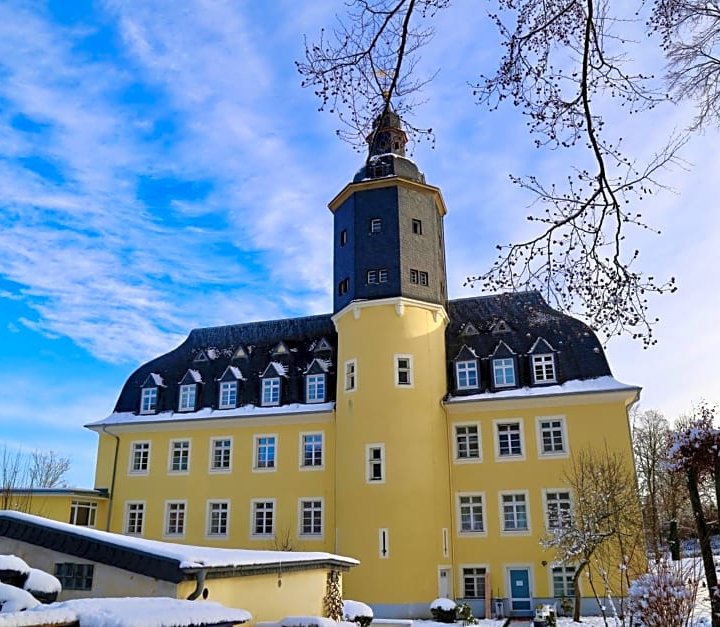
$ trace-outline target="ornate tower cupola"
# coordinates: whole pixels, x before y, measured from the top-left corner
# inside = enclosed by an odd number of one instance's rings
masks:
[[[413,161],[405,157],[407,138],[399,117],[391,108],[374,120],[373,130],[367,137],[369,152],[368,158],[352,180],[328,206],[334,214],[334,312],[338,312],[354,300],[372,300],[401,297],[444,305],[447,299],[443,221],[446,209],[439,189],[426,184],[424,176]]]

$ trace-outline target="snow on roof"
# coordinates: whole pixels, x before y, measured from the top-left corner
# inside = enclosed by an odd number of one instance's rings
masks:
[[[231,372],[234,377],[239,380],[244,380],[244,378],[240,369],[236,366],[231,365],[226,369]]]
[[[268,365],[273,367],[279,376],[286,376],[287,374],[287,366],[281,363],[276,361],[273,361]]]
[[[0,555],[0,570],[14,571],[22,574],[26,574],[30,572],[30,567],[24,560],[14,555]]]
[[[303,374],[307,374],[312,367],[314,363],[317,363],[324,372],[328,372],[332,365],[332,361],[327,359],[319,358],[316,357],[308,364]]]
[[[16,612],[7,616],[4,612],[0,614],[0,627],[16,627],[78,621],[81,626],[104,627],[131,627],[139,625],[146,627],[186,627],[194,625],[210,625],[218,623],[243,623],[252,619],[251,614],[245,610],[225,607],[218,603],[207,601],[191,601],[157,597],[147,598],[105,598],[77,599],[40,606],[25,612]],[[45,622],[49,617],[54,620]]]
[[[154,384],[160,387],[165,387],[164,381],[162,376],[160,374],[154,373],[150,373],[149,377],[153,379]]]
[[[569,381],[563,384],[556,385],[520,388],[462,396],[449,396],[446,403],[454,403],[485,400],[501,400],[543,396],[608,392],[621,391],[639,391],[640,387],[621,383],[609,375],[592,379]]]
[[[194,369],[190,369],[189,368],[188,373],[196,383],[202,383],[202,377],[199,371]]]
[[[194,412],[163,412],[156,414],[136,414],[132,412],[114,412],[104,419],[84,425],[88,428],[99,427],[103,425],[166,422],[177,422],[185,420],[201,420],[235,418],[247,418],[291,414],[331,412],[335,406],[333,402],[326,403],[304,404],[299,403],[269,407],[264,407],[252,405],[246,405],[236,408],[224,410],[218,410],[206,407]]]
[[[62,588],[59,580],[54,576],[42,570],[35,568],[30,568],[29,576],[24,585],[25,590],[34,592],[47,594],[60,593]]]
[[[329,561],[340,562],[351,566],[359,564],[357,560],[324,552],[299,552],[214,548],[170,543],[122,535],[56,521],[16,511],[2,511],[3,518],[11,518],[54,529],[95,540],[108,544],[130,549],[178,561],[180,569],[217,568],[228,568],[259,565],[325,562]]]
[[[0,583],[0,611],[5,612],[18,612],[32,608],[40,604],[30,593],[26,591],[8,584]]]

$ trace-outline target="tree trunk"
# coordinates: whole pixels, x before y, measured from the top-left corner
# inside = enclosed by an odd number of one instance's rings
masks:
[[[575,572],[573,580],[575,592],[574,606],[573,611],[573,622],[580,622],[581,598],[581,593],[579,581],[581,574],[586,566],[588,565],[588,561],[586,560],[579,564]]]
[[[710,536],[703,511],[698,488],[698,477],[696,468],[690,467],[687,471],[687,483],[691,506],[695,520],[699,539],[708,592],[711,601],[712,627],[720,627],[720,598],[718,594],[718,583],[710,541]]]

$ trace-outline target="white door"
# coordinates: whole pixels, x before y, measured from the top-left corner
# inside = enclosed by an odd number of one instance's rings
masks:
[[[438,596],[445,598],[451,598],[451,570],[448,568],[439,568],[438,573]]]

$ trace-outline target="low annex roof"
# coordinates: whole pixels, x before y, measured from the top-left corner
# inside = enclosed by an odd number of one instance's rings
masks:
[[[296,552],[214,548],[170,543],[127,536],[51,520],[41,517],[14,511],[0,510],[0,537],[7,537],[132,572],[175,583],[192,578],[198,570],[206,570],[209,578],[230,572],[239,576],[274,570],[281,566],[285,570],[302,570],[330,566],[344,570],[359,564],[357,560],[324,552]]]

